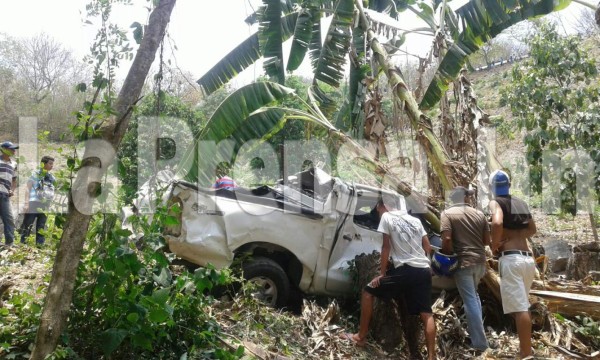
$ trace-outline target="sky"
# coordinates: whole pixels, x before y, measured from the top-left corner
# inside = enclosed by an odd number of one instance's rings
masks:
[[[261,4],[260,0],[226,0],[212,1],[190,0],[178,0],[173,11],[168,31],[172,43],[177,47],[173,59],[181,69],[191,72],[196,80],[212,67],[225,55],[258,29],[248,26],[243,20]],[[0,15],[0,32],[15,37],[29,37],[43,32],[47,33],[70,49],[81,59],[87,54],[91,43],[96,33],[96,27],[82,24],[87,0],[18,0],[5,4]],[[128,28],[134,22],[148,24],[147,0],[134,0],[134,6],[119,5],[114,8],[112,20],[124,28]],[[258,64],[245,71],[237,81],[245,83],[262,74],[262,65]],[[311,72],[307,61],[299,70],[300,74]],[[118,74],[124,78],[129,67],[128,65],[120,69]],[[412,43],[420,46],[424,45],[422,39]],[[287,49],[292,44],[288,40]]]
[[[176,46],[175,59],[179,67],[194,74],[196,80],[226,54],[255,31],[243,21],[253,11],[247,0],[222,0],[216,1],[178,0],[173,11],[168,31],[172,43]],[[87,0],[60,0],[56,1],[40,0],[19,0],[4,4],[3,9],[0,13],[0,32],[15,37],[31,37],[44,31],[73,51],[81,59],[88,53],[90,45],[96,33],[96,27],[82,24]],[[134,0],[134,5],[130,6],[119,5],[114,8],[112,20],[127,30],[134,21],[147,25],[149,13],[146,0]],[[124,77],[129,66],[125,66],[118,72]],[[171,51],[165,47],[166,51]]]
[[[222,0],[214,1],[192,0],[178,0],[173,11],[168,31],[171,41],[177,48],[173,54],[168,54],[181,69],[192,73],[195,81],[207,71],[225,55],[255,31],[257,26],[249,27],[243,20],[260,5],[260,0]],[[0,32],[15,37],[28,37],[45,32],[72,50],[80,58],[87,54],[91,43],[96,33],[96,28],[83,24],[84,9],[89,0],[19,0],[5,3],[0,14]],[[147,24],[149,12],[146,8],[149,0],[134,0],[134,6],[115,5],[112,21],[127,29],[134,22]],[[407,37],[406,47],[413,53],[425,54],[430,47],[431,39],[424,37]],[[233,82],[234,86],[249,82],[262,73],[262,64],[257,64],[248,69]],[[416,16],[410,15],[408,24],[405,18],[400,25],[404,28],[412,28],[423,26],[413,21]],[[129,68],[129,64],[125,64],[118,72],[118,76],[124,78]],[[310,65],[306,62],[298,72],[309,74]],[[454,5],[464,2],[455,0]],[[172,51],[166,48],[167,54]]]

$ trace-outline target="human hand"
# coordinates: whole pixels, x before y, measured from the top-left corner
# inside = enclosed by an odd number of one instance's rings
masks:
[[[367,285],[370,286],[372,288],[376,288],[380,285],[380,281],[384,276],[385,275],[380,275],[372,279],[372,281]]]
[[[14,191],[12,189],[8,191],[8,196],[11,197],[14,195]]]

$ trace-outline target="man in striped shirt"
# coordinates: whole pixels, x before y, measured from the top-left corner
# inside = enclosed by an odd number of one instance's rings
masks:
[[[4,227],[5,245],[12,245],[14,238],[14,230],[15,228],[14,219],[11,208],[10,199],[14,193],[17,185],[17,174],[16,172],[17,166],[16,162],[12,158],[15,154],[15,150],[19,148],[19,146],[9,141],[6,141],[0,144],[0,219],[2,220]]]

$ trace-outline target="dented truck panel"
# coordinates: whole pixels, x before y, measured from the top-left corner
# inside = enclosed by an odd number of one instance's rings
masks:
[[[180,199],[182,205],[180,223],[181,228],[179,236],[166,234],[167,242],[170,250],[181,258],[201,266],[212,264],[218,268],[224,268],[230,266],[235,256],[228,246],[225,223],[223,217],[223,212],[217,210],[215,196],[198,192],[191,188],[175,184],[171,195]]]
[[[295,212],[277,208],[268,208],[264,206],[241,201],[219,198],[218,206],[224,213],[224,220],[227,231],[227,243],[230,250],[234,251],[246,244],[253,243],[267,243],[277,245],[293,253],[306,270],[300,283],[301,290],[307,291],[315,268],[319,243],[323,237],[324,229],[324,218],[311,218]]]
[[[178,225],[166,227],[165,235],[170,250],[181,258],[201,266],[213,265],[218,268],[228,268],[241,250],[260,250],[265,254],[284,252],[296,260],[295,270],[281,266],[294,283],[305,293],[340,296],[351,294],[356,291],[350,272],[351,263],[358,254],[369,254],[381,250],[383,235],[377,232],[378,217],[374,209],[382,190],[377,188],[362,185],[350,184],[316,169],[307,180],[305,172],[290,177],[286,183],[281,182],[274,187],[265,186],[255,189],[217,190],[200,188],[185,182],[171,181],[168,201],[173,204],[178,203],[180,210],[173,214],[181,220]],[[453,280],[433,277],[433,286],[440,288],[451,288],[455,286]],[[402,206],[406,209],[403,198],[399,196]]]

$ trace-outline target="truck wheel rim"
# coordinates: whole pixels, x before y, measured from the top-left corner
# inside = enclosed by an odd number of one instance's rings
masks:
[[[252,297],[262,302],[275,307],[277,300],[277,288],[275,282],[268,278],[264,277],[256,277],[249,280],[251,282],[256,285],[256,290],[252,293]]]

